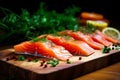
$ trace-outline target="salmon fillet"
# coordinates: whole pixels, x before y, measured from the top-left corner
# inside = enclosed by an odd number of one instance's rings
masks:
[[[62,37],[55,36],[49,35],[48,34],[47,39],[50,40],[56,44],[62,46],[66,49],[71,53],[74,55],[78,55],[87,56],[92,54],[96,51],[92,48],[86,43],[82,41],[75,40],[71,39],[73,40],[68,40],[67,38],[67,40]]]

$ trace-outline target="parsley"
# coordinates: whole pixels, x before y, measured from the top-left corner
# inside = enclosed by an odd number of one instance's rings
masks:
[[[119,44],[115,46],[115,50],[120,50],[120,44]]]
[[[110,48],[106,46],[104,46],[103,50],[102,48],[102,53],[109,53],[111,49],[112,48]]]
[[[44,38],[35,38],[30,41],[34,42],[43,41],[43,42],[47,41],[47,39],[43,37]]]
[[[18,61],[24,61],[25,59],[26,58],[22,55],[18,55]]]
[[[0,8],[3,12],[5,15],[5,17],[1,18],[0,21],[0,30],[4,31],[6,33],[2,35],[0,35],[0,43],[6,42],[7,45],[7,43],[9,44],[13,44],[28,40],[31,40],[29,39],[34,38],[38,36],[43,34],[47,34],[57,32],[68,29],[75,30],[79,29],[78,28],[78,24],[79,25],[76,18],[75,17],[75,13],[77,12],[81,12],[79,11],[80,9],[75,6],[69,7],[69,9],[65,9],[65,11],[61,13],[58,13],[54,10],[47,10],[46,6],[44,2],[42,2],[41,1],[40,6],[37,11],[35,11],[32,15],[28,10],[24,9],[21,10],[21,14],[19,14],[19,15],[5,8]]]
[[[47,61],[47,64],[51,64],[52,67],[57,67],[55,66],[59,64],[59,60],[58,59],[55,59]]]
[[[40,60],[36,59],[33,59],[32,62],[38,62]]]

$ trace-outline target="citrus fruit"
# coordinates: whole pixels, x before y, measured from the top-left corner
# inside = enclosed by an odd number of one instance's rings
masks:
[[[107,27],[108,27],[108,23],[104,21],[99,20],[97,21],[87,20],[87,24],[90,24],[97,28],[97,29],[102,30]]]
[[[82,17],[80,18],[93,20],[98,20],[103,19],[104,16],[101,14],[96,13],[92,12],[82,12],[80,16]]]
[[[115,39],[120,40],[120,31],[115,28],[111,27],[106,27],[108,28],[105,28],[101,31],[108,36],[109,36]]]

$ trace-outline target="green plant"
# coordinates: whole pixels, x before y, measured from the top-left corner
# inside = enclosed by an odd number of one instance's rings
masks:
[[[55,10],[49,11],[47,9],[45,5],[46,4],[42,2],[41,4],[40,2],[40,7],[34,14],[30,14],[26,9],[22,9],[22,11],[20,15],[17,14],[5,8],[1,8],[1,9],[5,15],[5,17],[1,19],[0,20],[0,29],[6,33],[2,35],[0,35],[0,43],[4,43],[3,42],[8,44],[17,43],[25,40],[29,40],[39,35],[44,34],[53,33],[63,30],[67,29],[76,30],[78,29],[78,24],[76,18],[74,17],[75,13],[79,11],[80,9],[74,6],[68,9],[65,9],[65,12],[61,13],[57,13]]]

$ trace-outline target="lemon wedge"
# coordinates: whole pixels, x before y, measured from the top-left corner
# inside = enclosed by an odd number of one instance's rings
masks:
[[[120,40],[120,31],[115,28],[111,27],[106,27],[108,28],[104,28],[102,31],[102,33],[106,34],[106,35],[118,40]]]
[[[107,27],[108,27],[108,23],[107,22],[98,20],[98,21],[87,20],[87,24],[91,24],[95,27],[100,30],[102,30]]]

